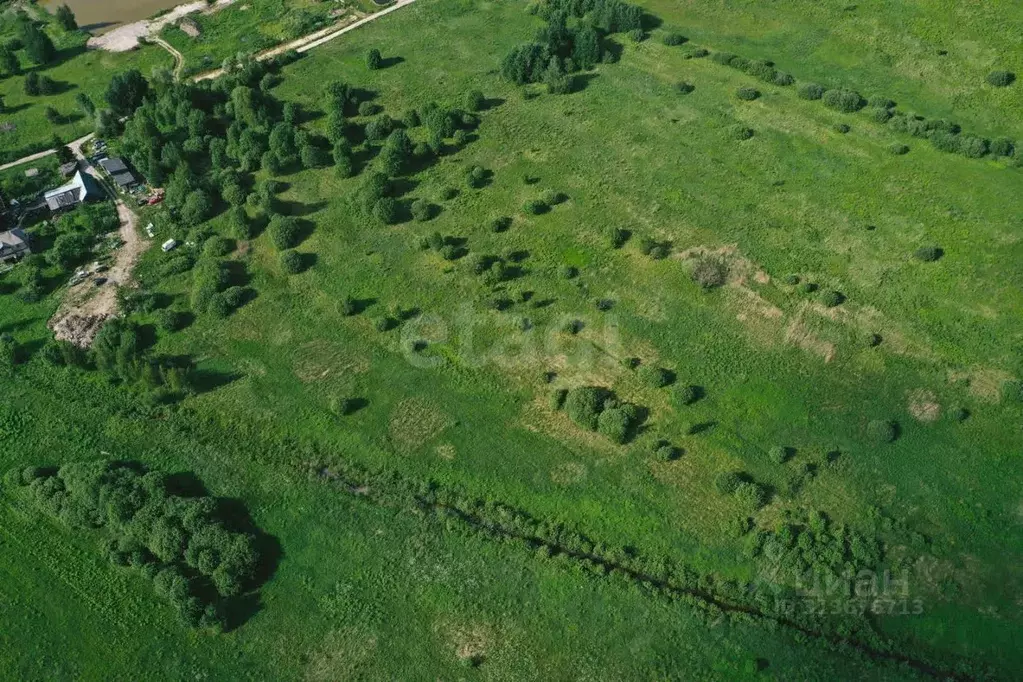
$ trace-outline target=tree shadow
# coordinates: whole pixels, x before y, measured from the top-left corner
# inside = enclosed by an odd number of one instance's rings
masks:
[[[394,56],[381,59],[378,68],[382,70],[387,69],[405,62],[404,58],[400,56]]]
[[[506,100],[502,98],[486,98],[478,110],[482,112],[491,110],[496,108],[504,104]]]
[[[697,435],[712,432],[718,424],[718,421],[714,420],[711,420],[691,425],[687,431],[689,435]]]
[[[306,203],[295,201],[279,201],[281,214],[299,218],[311,215],[325,208],[329,203],[325,201],[319,201]],[[299,221],[305,223],[310,221]],[[311,234],[311,227],[309,231]]]
[[[79,26],[79,30],[86,32],[90,32],[97,31],[104,28],[115,25],[115,22],[97,22],[93,23]]]
[[[578,73],[573,75],[573,85],[571,91],[571,93],[581,92],[589,86],[590,82],[597,78],[600,75],[596,73]]]
[[[242,378],[241,373],[231,372],[222,372],[217,370],[205,369],[196,369],[191,372],[190,381],[190,385],[196,394],[204,394],[230,384]]]

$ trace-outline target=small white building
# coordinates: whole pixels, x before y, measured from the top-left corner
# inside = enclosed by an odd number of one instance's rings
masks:
[[[162,248],[163,252],[168,252],[176,248],[178,244],[176,240],[170,239],[162,244]]]

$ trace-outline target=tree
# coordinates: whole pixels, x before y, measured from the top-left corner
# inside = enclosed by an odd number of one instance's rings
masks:
[[[313,144],[305,144],[300,151],[300,157],[303,167],[308,168],[319,168],[328,164],[330,157],[326,151]]]
[[[0,67],[7,76],[12,76],[20,74],[21,68],[19,60],[16,53],[7,46],[3,46],[0,50]]]
[[[46,253],[46,258],[48,262],[66,269],[84,260],[89,255],[90,240],[83,234],[75,232],[58,235],[52,246]]]
[[[65,31],[74,31],[78,29],[78,27],[74,13],[66,3],[58,7],[55,13],[57,21]]]
[[[277,215],[270,222],[268,229],[268,233],[271,241],[276,248],[280,250],[290,249],[297,245],[300,238],[300,229],[296,220],[291,217]]]
[[[280,262],[282,270],[286,273],[291,274],[299,274],[304,268],[304,260],[301,254],[293,250],[285,250],[280,255]]]
[[[194,224],[198,224],[204,221],[209,215],[212,209],[212,204],[206,192],[200,189],[195,189],[188,194],[181,211],[181,218],[188,223]]]
[[[26,95],[33,96],[38,96],[41,94],[40,77],[38,73],[33,71],[26,76],[23,82],[23,88]]]
[[[465,108],[471,112],[476,112],[482,110],[486,101],[482,91],[475,89],[466,93],[465,100]]]
[[[96,111],[96,107],[91,98],[85,92],[78,92],[75,99],[78,107],[86,117],[90,118],[95,116]]]
[[[296,147],[294,129],[287,124],[282,122],[275,125],[271,131],[269,138],[269,149],[277,158],[280,162],[282,166],[291,166],[298,160],[298,151]]]
[[[382,68],[382,57],[379,49],[373,48],[367,53],[366,62],[367,68],[371,70],[376,70]]]
[[[143,102],[149,91],[149,84],[138,69],[130,69],[114,76],[105,94],[105,99],[115,113],[120,116],[127,116],[133,113]]]
[[[21,37],[26,53],[32,62],[39,65],[50,64],[56,56],[57,52],[53,42],[46,33],[33,23],[29,22],[22,25],[21,30]]]
[[[98,112],[96,119],[96,133],[100,138],[111,137],[116,137],[120,132],[121,125],[115,113],[109,109],[103,109]]]
[[[390,197],[384,196],[377,200],[373,208],[373,213],[375,217],[383,223],[389,225],[398,222],[398,206],[396,201]]]
[[[591,69],[599,63],[603,57],[599,34],[591,27],[583,26],[576,30],[573,40],[572,59],[579,68],[586,70]]]
[[[1015,81],[1016,77],[1013,72],[1002,70],[997,70],[988,74],[986,79],[989,84],[996,87],[1006,87],[1010,85]]]

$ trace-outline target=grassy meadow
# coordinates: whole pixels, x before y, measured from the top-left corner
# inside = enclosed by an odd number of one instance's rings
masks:
[[[1020,665],[1023,487],[1019,478],[1020,356],[1022,170],[1014,159],[964,159],[856,114],[842,114],[705,58],[685,58],[693,46],[772,60],[796,78],[893,98],[903,110],[956,120],[968,131],[1023,140],[1020,84],[995,91],[983,79],[995,67],[1023,71],[1012,45],[1023,17],[1012,7],[942,14],[943,3],[808,3],[640,3],[663,23],[640,43],[619,34],[621,59],[584,75],[581,89],[563,97],[501,79],[501,59],[542,25],[521,3],[422,0],[287,65],[273,96],[300,105],[309,130],[324,131],[323,86],[336,77],[363,89],[392,118],[432,101],[460,107],[468,90],[481,89],[488,101],[471,139],[407,178],[400,204],[421,198],[436,206],[433,219],[386,226],[364,213],[358,198],[364,175],[341,180],[331,167],[284,174],[281,204],[308,223],[306,272],[287,275],[267,234],[235,246],[257,296],[224,321],[201,315],[180,333],[155,333],[154,353],[195,357],[206,385],[171,411],[140,411],[129,394],[97,377],[32,360],[3,382],[0,468],[113,455],[199,475],[215,494],[241,499],[283,548],[279,564],[247,623],[216,637],[184,631],[141,581],[106,564],[92,546],[12,499],[0,512],[0,562],[14,582],[0,587],[0,665],[23,679],[129,678],[138,665],[180,676],[352,679],[486,678],[491,679],[913,679],[920,670],[826,646],[788,628],[711,617],[612,575],[600,579],[565,560],[542,561],[515,544],[487,541],[432,518],[358,499],[307,476],[310,460],[349,462],[499,501],[637,554],[678,560],[720,581],[761,581],[770,568],[732,528],[745,509],[713,483],[720,472],[742,469],[770,493],[752,521],[766,532],[811,509],[884,541],[887,566],[904,568],[919,612],[873,616],[869,624],[900,653],[940,661],[946,670],[965,660],[1009,680]],[[583,430],[549,405],[552,389],[603,385],[650,411],[637,436],[624,446]],[[0,296],[0,329],[30,348],[41,345],[60,290],[38,304]],[[140,281],[187,310],[191,274],[157,277],[166,255],[154,248],[139,265]],[[707,254],[727,265],[728,284],[705,292],[689,273]],[[510,280],[491,287],[472,268],[479,255],[501,256],[514,266]],[[434,232],[463,241],[469,255],[451,261],[420,245]],[[675,387],[653,388],[628,359],[674,372]],[[872,442],[870,425],[880,419],[898,423],[894,442]],[[672,398],[685,383],[701,386],[705,397],[686,407]],[[537,216],[523,207],[548,191],[565,198]],[[651,452],[662,439],[681,449],[677,460],[660,462]],[[642,254],[644,237],[667,246],[665,259]],[[333,407],[340,398],[358,398],[360,409],[341,417]],[[482,188],[465,182],[474,164],[491,173]],[[364,57],[379,48],[390,65],[371,72]],[[620,250],[608,244],[613,227],[633,234]],[[395,328],[381,332],[377,321],[419,311]],[[925,245],[945,252],[933,263],[912,257]],[[690,37],[683,47],[661,43],[668,29]],[[740,86],[761,90],[755,102],[735,97]],[[821,293],[834,290],[845,300],[828,308]],[[780,445],[792,453],[782,464],[769,456]],[[490,229],[501,216],[512,220],[504,232]],[[228,235],[226,214],[209,224]]]

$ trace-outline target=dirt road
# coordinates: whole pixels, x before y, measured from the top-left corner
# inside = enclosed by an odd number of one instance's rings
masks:
[[[122,246],[114,252],[114,262],[102,276],[107,278],[107,283],[97,287],[93,282],[93,277],[67,290],[63,302],[48,324],[57,339],[69,341],[81,347],[89,347],[104,322],[117,313],[117,288],[133,285],[132,272],[138,259],[149,245],[149,241],[142,238],[138,228],[136,216],[110,187],[95,168],[90,164],[81,151],[82,146],[88,137],[71,144],[72,150],[84,171],[90,175],[115,198],[115,205],[120,222],[119,235]]]
[[[347,33],[390,13],[415,2],[415,0],[398,0],[394,4],[376,13],[356,19],[354,22],[337,24],[308,35],[291,42],[282,44],[256,55],[256,59],[265,60],[291,50],[303,53],[333,40]],[[209,80],[223,75],[223,69],[217,69],[195,76],[194,81]],[[349,21],[352,17],[345,20]]]
[[[175,58],[175,66],[173,72],[173,76],[174,80],[178,80],[184,65],[184,56],[174,47],[160,37],[154,35],[149,37],[154,43],[162,47],[170,53]]]

